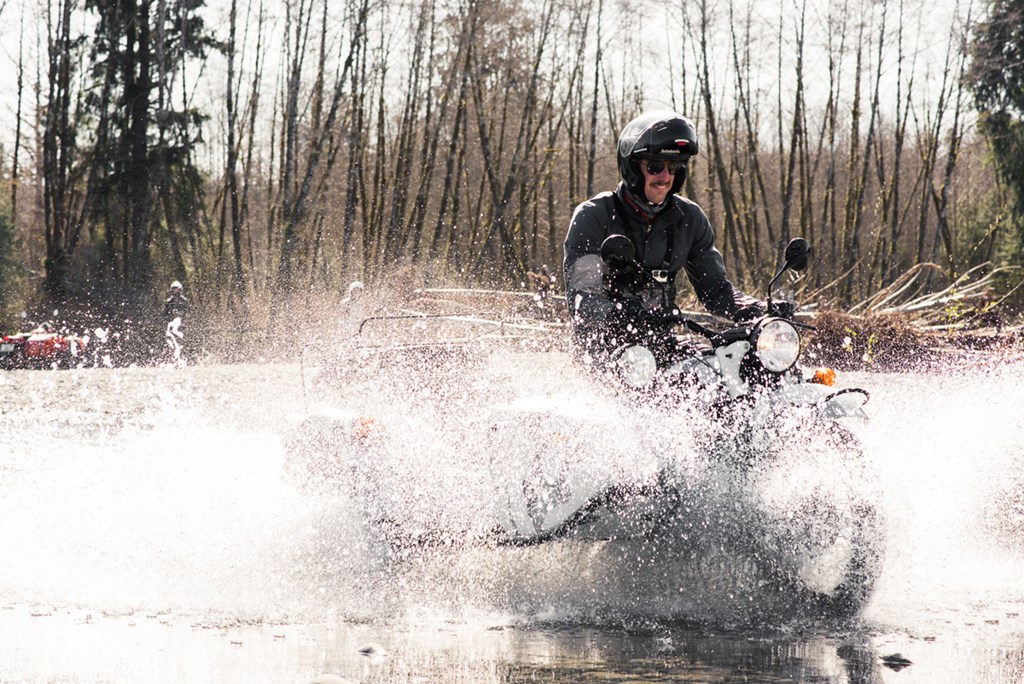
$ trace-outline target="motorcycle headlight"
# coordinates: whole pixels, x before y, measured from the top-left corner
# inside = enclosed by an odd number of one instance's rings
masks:
[[[800,336],[795,326],[783,319],[769,319],[760,326],[756,344],[756,355],[767,370],[774,373],[781,373],[789,369],[796,363],[800,353]]]
[[[621,379],[628,385],[634,388],[639,389],[646,387],[652,383],[657,370],[657,364],[653,354],[649,349],[638,345],[634,345],[613,352]]]

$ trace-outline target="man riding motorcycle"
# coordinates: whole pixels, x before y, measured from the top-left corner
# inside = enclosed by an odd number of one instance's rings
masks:
[[[580,204],[575,210],[564,243],[563,269],[568,303],[573,324],[574,347],[578,355],[600,365],[617,346],[647,340],[657,356],[673,352],[665,347],[668,326],[658,321],[657,312],[668,313],[675,309],[676,274],[683,269],[702,304],[712,313],[739,321],[763,316],[766,304],[735,289],[728,279],[721,253],[715,248],[713,231],[704,212],[696,203],[676,195],[685,181],[688,160],[699,152],[697,136],[692,121],[672,111],[654,111],[640,115],[625,126],[618,139],[617,160],[621,181],[613,192],[603,192]],[[624,234],[634,244],[636,266],[625,265],[610,272],[600,254],[602,242],[611,234]]]

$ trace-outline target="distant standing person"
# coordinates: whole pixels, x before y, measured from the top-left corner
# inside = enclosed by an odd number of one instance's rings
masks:
[[[356,335],[364,318],[363,303],[364,284],[359,281],[354,281],[349,285],[346,297],[340,302],[339,311],[342,332],[349,337]]]
[[[184,297],[182,284],[178,281],[173,281],[169,289],[170,295],[165,301],[164,308],[165,320],[170,321],[176,318],[180,318],[183,322],[189,312],[190,306],[189,301]]]
[[[182,284],[178,281],[173,281],[170,286],[170,295],[165,301],[164,308],[165,320],[167,324],[166,333],[166,341],[172,357],[174,364],[179,366],[183,364],[182,353],[182,344],[184,336],[183,327],[184,321],[190,310],[189,301],[184,297]]]

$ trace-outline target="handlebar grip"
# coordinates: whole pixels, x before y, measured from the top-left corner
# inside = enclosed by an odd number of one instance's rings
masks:
[[[662,313],[658,314],[650,314],[656,316],[657,320],[665,324],[680,325],[691,331],[710,339],[717,333],[696,322],[681,315],[675,314]]]
[[[715,332],[694,321],[687,319],[682,319],[680,322],[689,330],[699,334],[709,339],[715,334]]]

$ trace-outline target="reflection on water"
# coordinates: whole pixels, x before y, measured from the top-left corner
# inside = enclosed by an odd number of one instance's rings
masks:
[[[884,572],[861,621],[837,627],[811,621],[741,629],[691,613],[684,624],[613,613],[598,625],[585,609],[588,588],[609,586],[589,580],[572,553],[462,555],[443,550],[407,557],[390,550],[349,501],[303,494],[282,477],[282,433],[317,406],[343,401],[401,427],[393,437],[410,458],[395,461],[393,498],[415,498],[419,486],[446,493],[449,502],[473,496],[466,442],[419,439],[439,416],[409,409],[419,402],[441,402],[457,411],[472,411],[481,401],[473,386],[422,386],[391,394],[369,383],[318,389],[308,368],[248,366],[6,373],[0,376],[0,392],[20,399],[0,409],[0,632],[0,681],[223,681],[245,675],[258,681],[307,681],[318,673],[334,673],[358,681],[727,681],[741,675],[752,681],[901,682],[1024,681],[1024,498],[1024,367],[1007,364],[953,377],[866,374],[850,380],[872,390],[871,422],[858,430],[882,478],[882,502],[889,528]],[[519,367],[513,359],[496,361],[473,380],[499,402],[526,391],[567,390],[554,367],[547,381],[532,358]],[[392,656],[371,664],[357,649],[371,640],[383,644]],[[898,673],[881,660],[897,652],[914,663]],[[445,515],[465,514],[454,503]]]
[[[536,682],[864,682],[1019,682],[1024,669],[1019,640],[1001,642],[980,631],[966,641],[925,641],[902,634],[865,629],[846,634],[796,634],[767,631],[740,633],[668,624],[646,630],[534,625],[517,627],[423,618],[362,623],[340,621],[294,624],[190,623],[172,615],[94,616],[80,609],[25,616],[0,615],[5,634],[0,679],[5,682],[48,681],[218,682],[238,681],[307,682],[320,673],[331,673],[351,681],[376,682],[416,681],[460,684]],[[887,667],[881,656],[895,653],[893,642],[913,663],[902,670]],[[387,643],[387,657],[371,659],[360,654],[360,649],[375,642]]]

